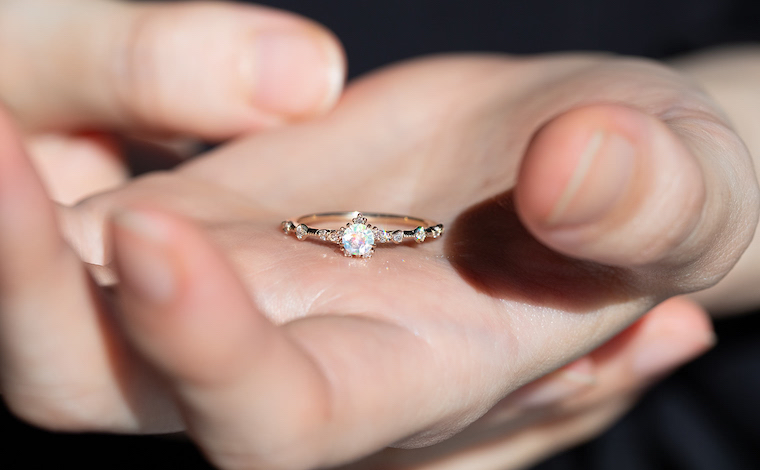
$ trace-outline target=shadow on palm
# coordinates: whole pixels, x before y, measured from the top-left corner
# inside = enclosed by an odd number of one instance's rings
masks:
[[[631,275],[623,269],[571,258],[547,248],[532,236],[521,222],[515,209],[512,191],[503,194],[482,202],[466,210],[457,217],[447,232],[446,249],[447,258],[460,276],[479,291],[495,298],[515,300],[538,307],[548,307],[578,313],[597,310],[608,305],[628,301],[632,293],[627,278]]]

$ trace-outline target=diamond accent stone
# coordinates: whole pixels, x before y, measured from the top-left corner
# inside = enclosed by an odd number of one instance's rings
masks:
[[[393,232],[392,232],[391,236],[393,243],[398,244],[402,242],[404,237],[404,235],[403,230],[397,230]]]
[[[295,230],[295,224],[291,221],[283,221],[281,225],[282,231],[286,234],[288,234],[294,230]]]
[[[425,241],[426,237],[426,233],[424,227],[420,226],[414,230],[414,236],[417,243],[421,243]]]
[[[385,243],[389,242],[389,236],[387,232],[383,230],[376,227],[375,227],[374,231],[375,239],[377,243]]]
[[[436,239],[442,235],[442,227],[439,225],[437,225],[431,228],[431,234],[432,238]]]
[[[299,224],[295,229],[296,236],[299,240],[303,240],[307,235],[308,231],[308,227],[304,224]]]
[[[317,235],[321,240],[326,241],[327,237],[327,230],[321,229],[317,231]]]
[[[343,231],[341,239],[344,252],[347,256],[357,256],[370,257],[375,245],[375,238],[371,229],[364,224],[353,223]]]

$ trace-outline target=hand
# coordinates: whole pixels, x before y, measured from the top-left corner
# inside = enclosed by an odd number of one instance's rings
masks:
[[[131,3],[111,1],[43,0],[0,0],[0,101],[6,105],[25,131],[30,152],[54,200],[67,204],[75,203],[86,196],[121,185],[129,176],[114,133],[165,141],[177,137],[217,141],[319,115],[332,107],[340,94],[345,66],[342,51],[336,39],[321,26],[298,16],[269,8],[225,3]]]
[[[711,325],[706,312],[695,303],[685,298],[675,297],[659,305],[621,333],[589,354],[554,372],[513,392],[461,433],[436,445],[419,449],[388,449],[340,469],[361,469],[426,470],[457,469],[499,470],[525,468],[562,450],[595,437],[612,424],[635,403],[646,388],[676,367],[704,351],[706,338],[710,337]]]
[[[62,215],[69,237],[85,259],[108,261],[112,248],[116,255],[121,313],[115,314],[126,337],[111,332],[116,328],[89,288],[76,256],[64,248],[52,212],[18,150],[5,152],[0,184],[0,222],[15,229],[2,234],[3,339],[6,368],[4,391],[16,412],[37,424],[56,428],[143,430],[171,429],[184,425],[214,461],[224,467],[257,466],[293,468],[338,464],[393,443],[410,448],[435,443],[466,427],[514,389],[593,350],[664,297],[710,285],[723,276],[748,244],[757,215],[757,191],[746,150],[709,101],[670,70],[645,62],[598,57],[560,56],[525,60],[484,57],[442,58],[403,65],[353,84],[334,113],[317,120],[239,141],[171,172],[144,177],[121,190],[90,199]],[[338,208],[380,209],[437,218],[450,226],[444,238],[428,244],[383,250],[367,264],[336,257],[332,247],[286,238],[276,230],[280,219],[298,213]],[[108,213],[123,210],[113,228],[113,248],[92,237]],[[635,177],[625,183],[614,162],[626,154]],[[581,190],[574,190],[572,171],[590,159]],[[204,226],[219,248],[209,246],[204,235],[166,209]],[[17,337],[37,337],[51,348],[43,355]],[[184,418],[154,412],[176,402]],[[541,187],[557,188],[554,202],[542,197]],[[687,346],[698,352],[709,345],[709,337]],[[23,315],[33,300],[40,315]],[[46,265],[45,276],[23,275]],[[48,300],[27,293],[50,292]],[[600,153],[583,151],[592,142]]]

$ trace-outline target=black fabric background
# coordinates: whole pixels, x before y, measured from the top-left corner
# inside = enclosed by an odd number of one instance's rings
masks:
[[[329,26],[342,39],[348,53],[351,77],[392,62],[422,54],[456,51],[497,51],[511,53],[532,53],[567,50],[599,50],[661,58],[730,42],[760,40],[760,0],[637,0],[517,1],[387,0],[380,2],[353,0],[282,0],[261,2],[301,13]],[[760,468],[760,403],[760,315],[750,315],[717,322],[719,345],[712,351],[654,387],[631,413],[600,438],[541,463],[535,470],[748,470]],[[190,470],[210,468],[190,443],[166,438],[98,435],[68,435],[43,432],[20,423],[4,410],[0,410],[3,469],[71,468],[76,469],[175,469]]]

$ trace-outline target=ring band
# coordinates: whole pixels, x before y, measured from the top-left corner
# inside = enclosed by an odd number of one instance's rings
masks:
[[[339,245],[345,256],[349,257],[353,256],[367,258],[371,257],[376,245],[389,243],[399,244],[411,239],[418,243],[440,237],[444,231],[444,225],[425,219],[401,215],[377,213],[363,213],[356,211],[352,212],[336,212],[318,213],[301,216],[294,221],[288,220],[282,222],[281,227],[285,235],[294,234],[300,241],[312,236]],[[368,220],[381,223],[385,222],[392,225],[415,227],[411,230],[396,229],[388,230],[369,224]],[[331,221],[342,221],[348,219],[352,220],[344,226],[336,229],[316,226]]]

